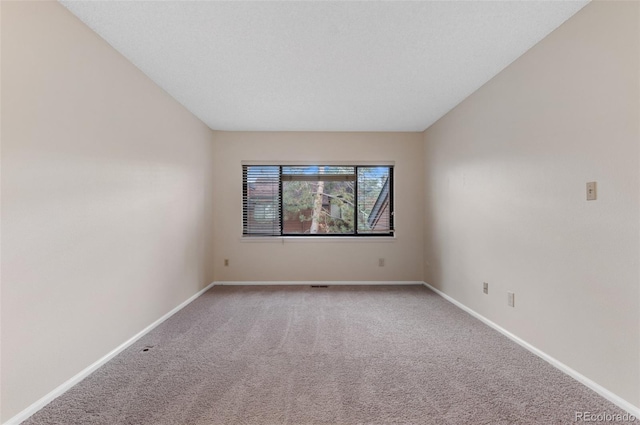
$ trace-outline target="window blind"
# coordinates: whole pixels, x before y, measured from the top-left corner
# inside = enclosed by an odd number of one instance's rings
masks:
[[[243,234],[255,236],[279,236],[281,232],[281,210],[280,206],[281,200],[280,166],[248,166],[244,165],[243,170]]]
[[[358,224],[357,230],[359,234],[388,234],[393,233],[393,187],[392,183],[393,177],[393,167],[357,167],[357,190]]]

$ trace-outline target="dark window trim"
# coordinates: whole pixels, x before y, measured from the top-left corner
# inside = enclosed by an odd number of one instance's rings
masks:
[[[334,165],[330,163],[319,164],[290,165],[258,164],[243,164],[243,221],[248,217],[247,205],[248,193],[248,184],[245,173],[247,167],[278,167],[278,187],[279,209],[278,213],[279,219],[279,234],[248,233],[243,223],[243,237],[254,238],[345,238],[355,238],[380,237],[384,238],[395,237],[394,186],[394,165],[367,164],[355,165]],[[323,233],[319,234],[299,233],[284,233],[283,194],[283,181],[321,181],[354,181],[354,233]],[[389,232],[372,232],[359,233],[358,229],[358,174],[359,168],[373,168],[382,167],[390,169],[387,182],[389,195]],[[283,175],[283,168],[292,166],[307,167],[311,166],[326,167],[336,166],[353,167],[355,174],[341,175],[326,175],[327,178],[321,178],[321,175],[295,175],[291,174]]]

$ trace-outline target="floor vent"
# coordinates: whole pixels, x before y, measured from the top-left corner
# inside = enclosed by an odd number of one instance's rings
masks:
[[[310,285],[312,289],[313,288],[328,288],[328,285]]]

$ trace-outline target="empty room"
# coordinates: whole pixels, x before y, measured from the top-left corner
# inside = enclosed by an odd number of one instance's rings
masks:
[[[0,219],[0,424],[145,424],[515,424],[620,423],[640,421],[640,3],[635,1],[257,1],[0,1]]]

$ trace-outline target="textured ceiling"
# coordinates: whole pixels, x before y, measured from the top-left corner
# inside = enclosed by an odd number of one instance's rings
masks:
[[[334,2],[234,2],[60,1],[64,5],[160,86],[214,130],[387,131],[422,131],[451,109],[583,7],[588,1],[546,1]]]

